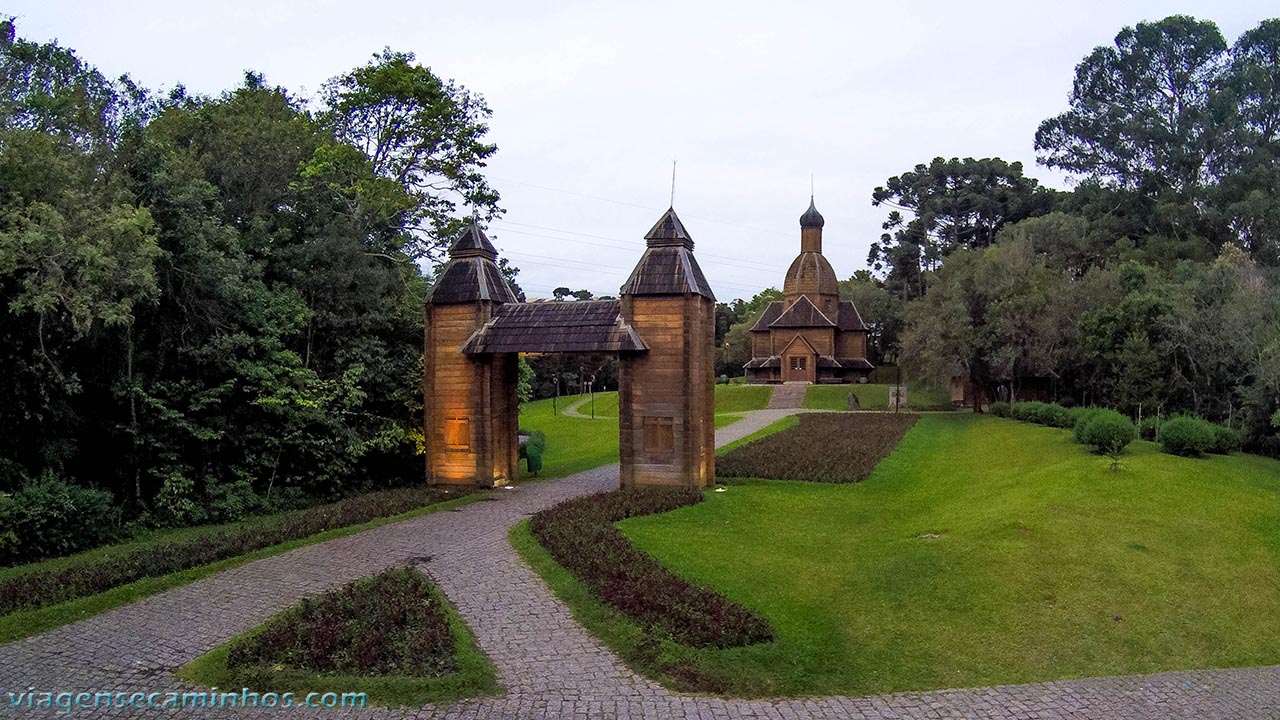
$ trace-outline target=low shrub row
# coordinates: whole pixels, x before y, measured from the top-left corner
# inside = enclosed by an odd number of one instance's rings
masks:
[[[1054,427],[1072,429],[1076,443],[1089,445],[1103,454],[1118,455],[1128,443],[1137,437],[1158,442],[1166,453],[1184,456],[1197,456],[1204,453],[1229,454],[1240,448],[1242,437],[1238,431],[1225,426],[1214,424],[1194,416],[1175,416],[1161,420],[1157,417],[1146,417],[1135,427],[1127,417],[1113,410],[1097,408],[1067,408],[1053,403],[1033,402],[993,403],[989,408],[993,415]]]
[[[1069,408],[1053,403],[1029,401],[1012,403],[995,403],[990,406],[990,412],[994,415],[1052,427],[1072,430],[1075,442],[1089,446],[1093,451],[1112,458],[1112,470],[1117,469],[1119,458],[1128,446],[1137,436],[1137,430],[1129,418],[1113,410],[1097,408]]]
[[[556,561],[572,573],[603,601],[649,629],[669,636],[674,641],[688,646],[726,648],[771,641],[774,633],[765,620],[714,591],[691,584],[663,567],[656,559],[636,548],[613,524],[627,518],[665,512],[703,501],[702,491],[694,488],[644,488],[631,488],[574,499],[534,514],[530,530]]]
[[[1176,416],[1159,423],[1156,428],[1155,439],[1161,445],[1165,452],[1181,456],[1194,457],[1206,453],[1227,455],[1239,449],[1242,437],[1239,432],[1225,426],[1214,424],[1193,416]]]
[[[717,477],[745,477],[835,483],[854,483],[866,479],[878,463],[896,447],[903,436],[917,422],[918,416],[909,414],[836,413],[812,413],[799,416],[798,425],[739,447],[716,459]]]
[[[458,490],[417,487],[376,492],[353,497],[334,503],[252,520],[243,524],[198,534],[180,541],[156,541],[128,551],[100,556],[93,554],[52,569],[37,569],[0,579],[0,615],[27,608],[37,608],[99,593],[143,578],[160,576],[241,555],[274,545],[307,537],[328,530],[361,524],[380,518],[393,516],[458,496]]]
[[[348,584],[286,610],[267,623],[260,631],[232,643],[228,649],[227,667],[241,683],[270,686],[270,678],[282,669],[346,675],[436,677],[457,671],[456,649],[443,596],[425,576],[412,568],[396,568]]]

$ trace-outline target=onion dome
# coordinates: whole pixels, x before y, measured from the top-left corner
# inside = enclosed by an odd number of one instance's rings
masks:
[[[823,217],[817,210],[811,195],[811,202],[809,207],[800,218],[800,226],[803,228],[822,228],[825,222]]]

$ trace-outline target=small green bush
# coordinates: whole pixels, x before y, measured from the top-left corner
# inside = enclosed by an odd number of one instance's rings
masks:
[[[1193,417],[1174,417],[1161,424],[1158,431],[1157,440],[1165,452],[1176,455],[1194,457],[1208,451],[1214,444],[1214,431],[1212,425],[1201,419]]]
[[[1018,420],[1052,427],[1071,428],[1075,421],[1071,416],[1071,411],[1064,407],[1055,403],[1047,403],[1034,401],[1012,403],[1011,416]]]
[[[117,509],[109,492],[72,484],[58,479],[51,478],[26,485],[0,505],[0,562],[0,566],[64,555],[95,547],[111,540],[117,530]]]
[[[1082,442],[1095,450],[1115,460],[1136,437],[1136,429],[1129,418],[1113,410],[1099,409],[1087,416],[1083,421],[1078,434]]]
[[[1012,404],[1005,402],[995,402],[990,404],[989,409],[990,414],[996,417],[1008,418],[1012,416]]]
[[[1074,441],[1080,444],[1088,444],[1084,438],[1085,429],[1089,421],[1101,409],[1089,407],[1091,408],[1077,408],[1073,410],[1072,415],[1073,422],[1072,426]]]
[[[1228,455],[1240,448],[1242,441],[1242,434],[1234,429],[1221,425],[1213,424],[1211,428],[1213,433],[1213,441],[1207,451],[1213,454]]]

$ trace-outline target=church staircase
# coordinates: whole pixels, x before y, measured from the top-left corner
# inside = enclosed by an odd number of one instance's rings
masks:
[[[768,409],[790,409],[801,408],[809,383],[789,383],[774,386],[768,405]]]

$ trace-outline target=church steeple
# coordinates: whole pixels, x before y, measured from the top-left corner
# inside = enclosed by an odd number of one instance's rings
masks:
[[[812,195],[810,206],[800,218],[801,234],[801,251],[822,253],[822,230],[825,223],[823,216],[817,210]]]
[[[839,300],[839,286],[834,272],[829,263],[822,254],[822,235],[825,222],[811,197],[810,206],[800,218],[801,232],[801,251],[788,270],[783,289],[785,306],[789,308],[803,296],[807,296],[812,303],[825,313],[835,314]]]

